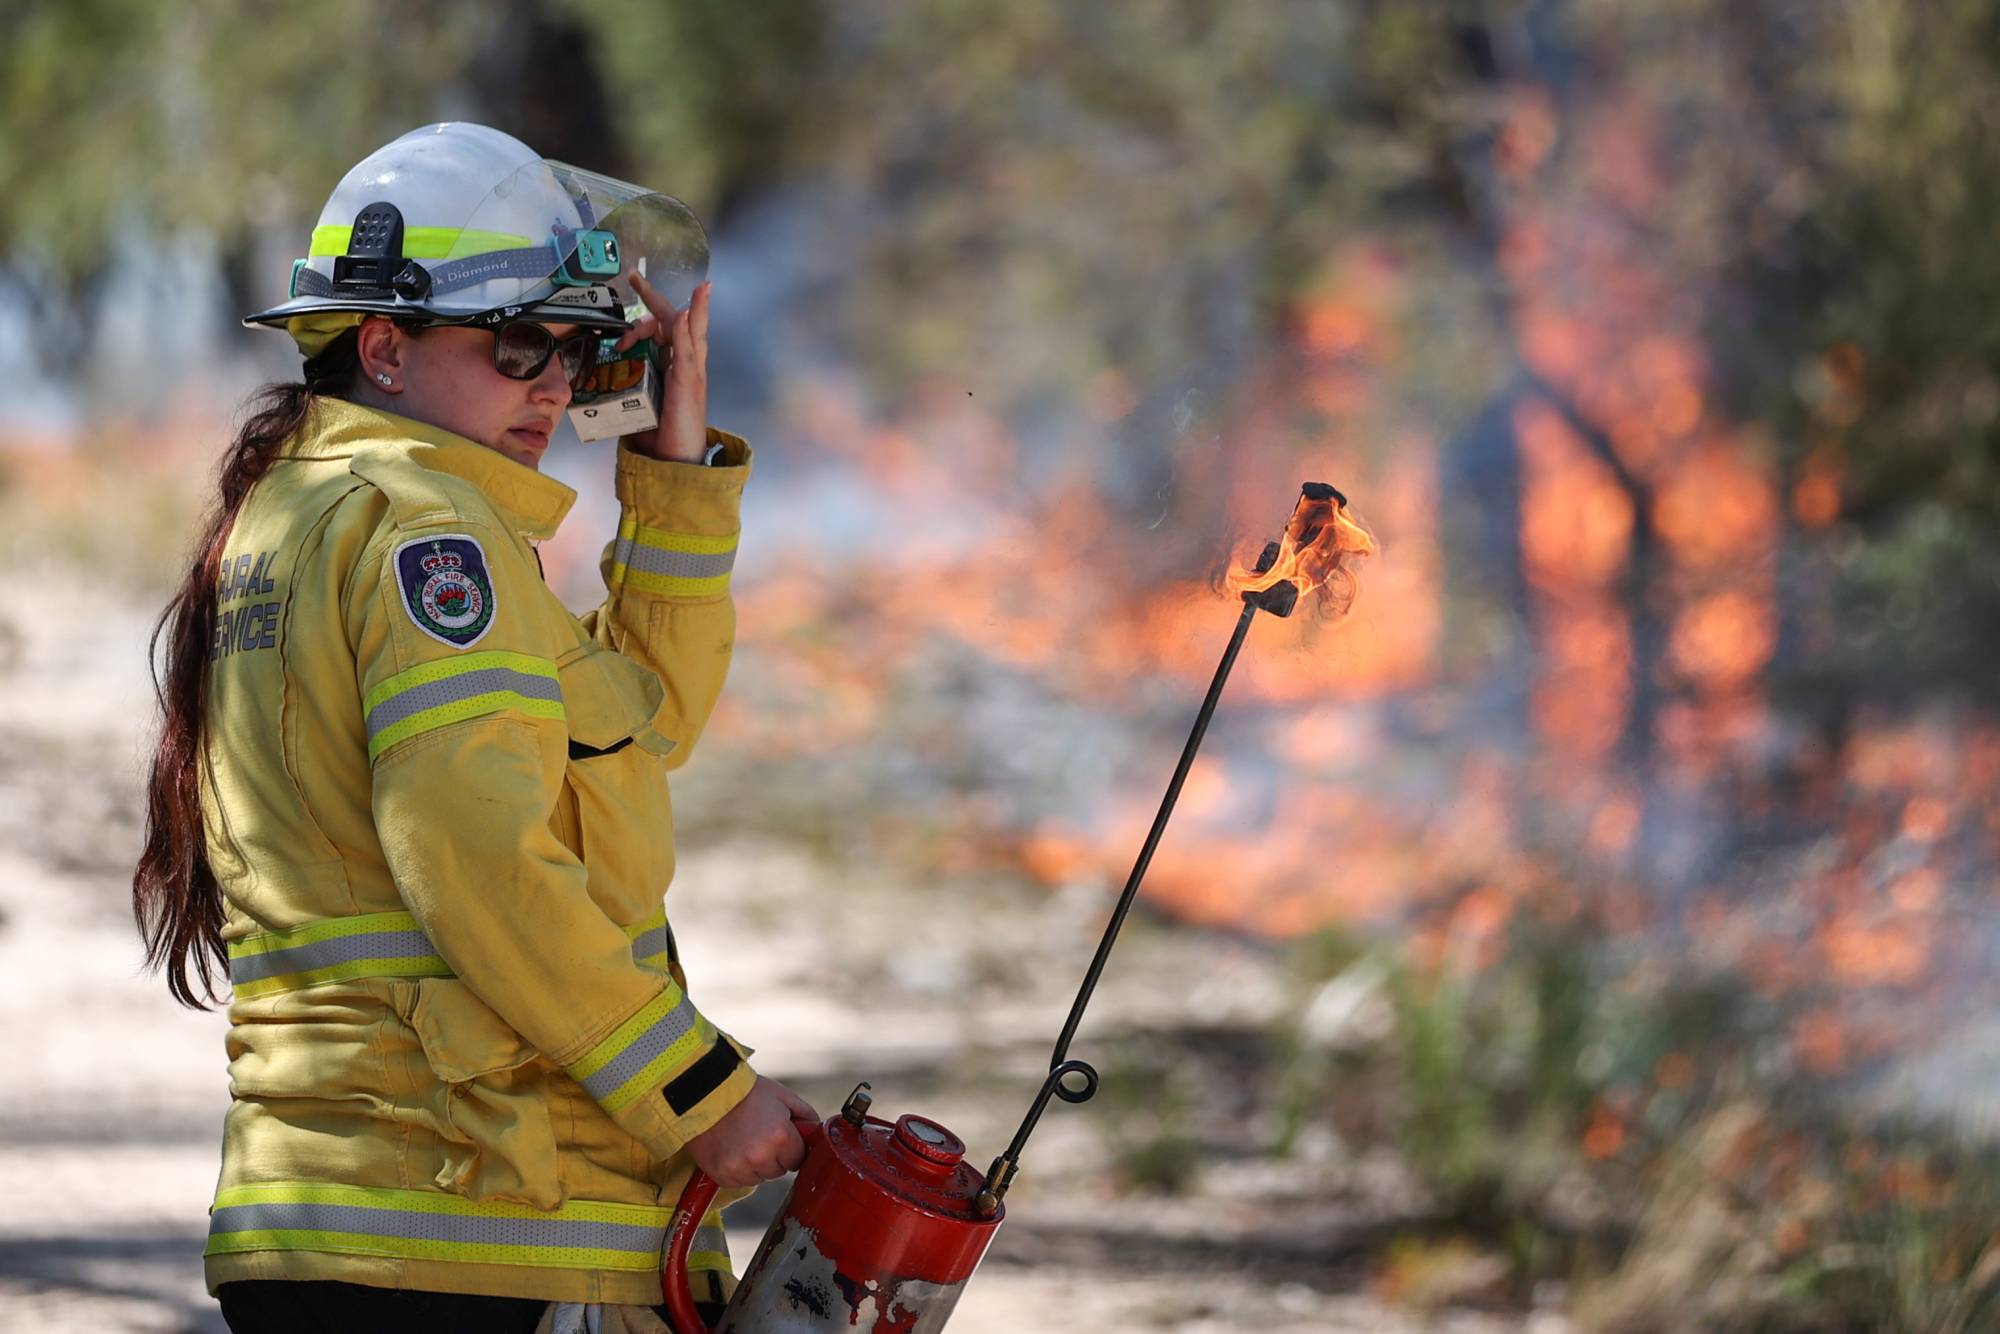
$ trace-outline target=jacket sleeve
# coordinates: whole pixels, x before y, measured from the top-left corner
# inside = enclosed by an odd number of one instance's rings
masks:
[[[411,914],[458,979],[549,1060],[565,1069],[618,1121],[662,1160],[715,1123],[749,1091],[755,1078],[737,1050],[696,1010],[676,981],[635,962],[630,939],[586,894],[586,868],[550,828],[568,757],[568,737],[556,658],[584,645],[542,584],[527,548],[511,535],[460,517],[395,532],[357,572],[347,602],[372,773],[372,814],[389,870]],[[456,557],[462,562],[443,583],[431,583],[420,561]]]
[[[674,743],[665,760],[670,769],[685,763],[720,694],[733,648],[735,613],[728,586],[738,544],[740,496],[751,469],[751,447],[739,437],[710,428],[709,442],[724,446],[719,467],[660,460],[640,455],[621,443],[617,453],[616,494],[622,508],[617,538],[606,549],[600,566],[609,593],[603,604],[582,618],[599,642],[640,662],[661,678],[666,698],[653,728]]]

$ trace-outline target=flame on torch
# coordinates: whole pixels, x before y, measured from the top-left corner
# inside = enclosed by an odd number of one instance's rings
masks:
[[[1349,513],[1345,496],[1329,484],[1313,482],[1302,485],[1301,494],[1281,541],[1268,547],[1254,568],[1233,567],[1227,577],[1227,586],[1264,610],[1283,616],[1289,613],[1297,597],[1317,589],[1322,590],[1322,602],[1338,616],[1349,611],[1360,587],[1349,559],[1374,555],[1377,549],[1372,537]]]

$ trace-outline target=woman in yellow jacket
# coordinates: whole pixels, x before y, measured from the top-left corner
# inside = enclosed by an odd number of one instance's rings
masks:
[[[288,329],[306,356],[304,383],[267,389],[223,462],[220,498],[162,625],[164,726],[150,776],[147,842],[133,888],[150,956],[183,1003],[199,1005],[228,970],[231,1103],[207,1249],[207,1277],[233,1330],[534,1330],[555,1302],[654,1307],[670,1206],[695,1165],[734,1188],[796,1168],[804,1148],[791,1120],[813,1109],[761,1076],[688,997],[662,902],[673,864],[667,772],[687,759],[722,685],[734,631],[727,585],[751,451],[740,439],[705,428],[706,283],[679,308],[655,286],[706,267],[699,227],[674,200],[545,160],[497,130],[451,123],[407,134],[360,163],[333,192],[285,303],[250,320]],[[602,562],[608,597],[579,619],[543,583],[537,554],[576,496],[537,468],[553,432],[610,336],[621,350],[653,338],[666,371],[659,426],[617,447],[618,531]],[[728,1259],[712,1215],[693,1247],[712,1303],[729,1293]]]

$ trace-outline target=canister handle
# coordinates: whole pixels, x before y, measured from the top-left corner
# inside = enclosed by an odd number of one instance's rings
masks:
[[[715,1180],[697,1168],[684,1189],[671,1219],[666,1258],[662,1273],[663,1296],[675,1334],[710,1334],[710,1330],[697,1311],[691,1293],[687,1263],[693,1239],[719,1188]],[[808,1152],[823,1135],[824,1127],[818,1121],[794,1117],[793,1124],[805,1141]]]

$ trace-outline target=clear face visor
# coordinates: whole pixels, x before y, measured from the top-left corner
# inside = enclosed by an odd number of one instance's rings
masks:
[[[501,183],[474,209],[439,259],[423,262],[434,269],[437,301],[490,312],[510,306],[555,305],[632,321],[646,312],[629,278],[640,274],[676,307],[685,305],[707,272],[709,255],[705,231],[688,206],[669,196],[554,160],[526,164]]]

